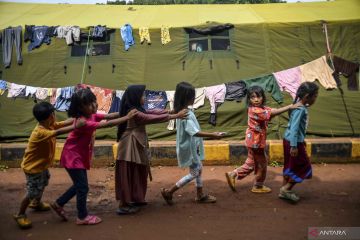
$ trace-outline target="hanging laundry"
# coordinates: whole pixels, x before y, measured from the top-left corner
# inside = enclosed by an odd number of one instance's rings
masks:
[[[145,90],[145,102],[144,106],[145,110],[160,109],[165,109],[168,100],[167,99],[166,92],[164,91],[159,91]]]
[[[2,33],[1,34],[2,42],[3,62],[5,68],[9,68],[11,64],[12,51],[13,45],[14,43],[15,47],[17,60],[18,65],[22,65],[23,61],[22,54],[22,39],[21,41],[22,35],[22,28],[23,27],[20,26],[16,27],[11,27],[4,29]]]
[[[47,89],[47,93],[48,97],[52,97],[53,93],[53,88],[45,88]]]
[[[2,80],[0,80],[0,95],[3,95],[7,89],[7,85],[8,85],[6,81]]]
[[[79,42],[80,40],[80,35],[81,31],[79,27],[77,26],[60,26],[55,29],[54,33],[57,37],[58,38],[65,38],[67,45],[70,45],[74,43],[75,42]]]
[[[149,44],[150,46],[151,42],[150,35],[148,27],[140,27],[139,30],[140,39],[140,43],[143,44],[146,40],[148,45]]]
[[[12,98],[21,97],[25,97],[25,90],[26,86],[24,85],[20,85],[13,83],[11,83],[8,89],[8,93],[7,97]]]
[[[53,105],[55,105],[56,99],[60,96],[61,92],[61,88],[53,88],[52,91],[53,91],[52,95],[50,99],[50,103]]]
[[[71,98],[75,91],[75,87],[71,86],[72,87],[65,87],[60,89],[60,93],[58,97],[56,99],[55,104],[54,106],[57,111],[63,111],[63,112],[68,110],[70,106],[71,100]]]
[[[210,117],[208,122],[214,126],[216,125],[216,115],[217,109],[220,104],[224,102],[225,98],[226,91],[226,87],[225,84],[219,84],[221,85],[217,85],[209,87],[205,87],[205,95],[209,101],[211,107],[210,114],[211,112]]]
[[[36,95],[36,98],[40,100],[45,100],[48,96],[48,89],[46,88],[38,88],[35,95]]]
[[[170,42],[171,42],[170,34],[169,31],[169,27],[162,26],[161,29],[161,43],[164,45]]]
[[[96,25],[98,26],[95,26],[93,30],[92,35],[94,37],[102,38],[106,32],[106,26]]]
[[[267,75],[256,78],[244,80],[248,88],[252,86],[259,86],[263,88],[264,90],[265,91],[271,93],[273,99],[278,103],[282,103],[283,101],[283,97],[279,87],[273,74],[268,74],[270,75]]]
[[[359,90],[359,84],[356,78],[356,74],[359,70],[359,63],[354,63],[341,58],[334,55],[333,60],[333,61],[335,69],[333,76],[336,81],[338,86],[341,86],[340,74],[345,76],[348,80],[348,90],[354,91]]]
[[[132,33],[132,28],[130,24],[125,24],[120,30],[121,36],[124,43],[124,47],[127,52],[130,47],[131,46],[135,44],[134,39]]]
[[[117,91],[113,91],[113,94],[111,106],[109,112],[109,113],[118,112],[120,111],[120,106],[122,97],[124,93],[124,91],[122,90],[115,90]]]
[[[25,96],[28,97],[35,97],[35,94],[38,88],[39,87],[36,87],[26,86],[25,91]]]
[[[336,82],[335,81],[332,75],[333,71],[329,66],[328,64],[325,56],[323,56],[319,58],[310,62],[299,66],[301,71],[301,82],[312,82],[316,80],[318,80],[322,86],[326,89],[332,89],[337,88]]]
[[[174,109],[174,99],[175,91],[166,91],[167,101],[168,99],[170,111],[173,111]],[[173,119],[171,120],[170,120],[168,125],[167,128],[167,129],[171,131],[172,130],[174,130],[175,126],[175,120]]]
[[[81,84],[80,87],[84,88],[88,87],[93,92],[96,97],[98,108],[97,113],[105,114],[109,112],[112,102],[112,94],[113,90],[99,87],[94,86],[85,84]]]
[[[282,91],[286,91],[287,92],[291,95],[293,99],[295,99],[297,90],[298,88],[301,84],[301,72],[300,67],[296,67],[292,68],[274,73],[274,75],[279,86]]]
[[[242,100],[246,95],[247,90],[246,85],[246,84],[244,81],[240,80],[241,81],[225,83],[226,89],[225,100],[231,101],[235,100],[238,102],[242,101]]]
[[[24,42],[32,41],[31,40],[33,36],[33,27],[35,27],[35,25],[25,25],[24,40]]]
[[[38,48],[44,43],[46,43],[48,46],[51,42],[51,39],[49,35],[49,27],[47,26],[33,26],[31,29],[32,32],[30,41],[31,41],[29,45],[28,46],[28,51],[30,51],[36,48]],[[28,30],[29,32],[29,29]]]
[[[197,109],[202,106],[204,105],[205,99],[205,88],[196,88],[195,91],[195,99],[194,103],[192,107],[193,109]]]

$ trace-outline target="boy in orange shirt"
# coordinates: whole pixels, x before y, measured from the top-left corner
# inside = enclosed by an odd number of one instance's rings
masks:
[[[33,131],[29,139],[28,143],[21,166],[26,176],[26,180],[27,194],[22,200],[18,214],[14,215],[14,218],[21,229],[30,228],[32,224],[25,214],[27,207],[33,208],[34,210],[41,211],[45,211],[50,210],[50,205],[41,201],[42,195],[50,177],[48,169],[53,162],[54,158],[56,143],[56,136],[61,134],[68,133],[74,129],[85,125],[84,121],[77,121],[76,125],[71,123],[75,120],[71,118],[61,122],[56,122],[55,119],[54,107],[48,102],[42,102],[35,105],[33,109],[33,114],[37,121],[39,122]]]

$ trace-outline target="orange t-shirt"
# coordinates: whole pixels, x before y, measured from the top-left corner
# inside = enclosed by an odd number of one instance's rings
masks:
[[[249,107],[248,110],[248,127],[246,131],[245,143],[248,148],[265,148],[266,144],[266,132],[269,120],[270,120],[271,116],[271,111],[272,109],[268,107]]]

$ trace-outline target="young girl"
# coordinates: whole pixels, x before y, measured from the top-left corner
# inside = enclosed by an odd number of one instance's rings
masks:
[[[145,99],[144,95],[145,85],[132,85],[127,88],[121,100],[120,116],[124,116],[133,109],[137,109],[138,113],[134,118],[119,125],[118,130],[118,154],[116,162],[115,177],[115,183],[116,199],[120,201],[117,214],[121,215],[132,214],[138,212],[139,206],[146,205],[145,197],[147,189],[147,178],[150,172],[148,143],[146,129],[146,125],[156,123],[165,122],[171,119],[182,118],[186,118],[187,114],[187,110],[180,111],[175,114],[171,114],[166,110],[150,110],[146,111],[143,107]]]
[[[173,204],[172,198],[175,191],[176,191],[190,182],[194,179],[197,191],[196,203],[212,203],[216,202],[216,197],[209,195],[203,193],[203,187],[201,175],[202,171],[202,165],[201,161],[204,160],[204,150],[202,137],[207,137],[219,139],[223,136],[223,133],[209,133],[201,131],[199,124],[193,111],[189,111],[188,119],[182,119],[184,120],[177,119],[176,122],[177,133],[176,138],[176,148],[178,163],[179,167],[189,167],[189,174],[180,179],[170,190],[162,188],[161,193],[164,199],[169,205]],[[194,104],[195,96],[195,90],[193,86],[186,82],[181,82],[176,87],[174,102],[174,111],[179,112]]]
[[[266,101],[264,90],[258,86],[249,87],[247,94],[248,112],[248,127],[246,131],[245,144],[248,150],[248,157],[243,165],[233,171],[225,173],[228,184],[232,191],[236,191],[235,186],[235,179],[241,180],[255,170],[255,183],[251,191],[254,193],[266,193],[271,192],[270,188],[264,185],[265,177],[266,179],[267,161],[265,154],[266,138],[266,132],[269,120],[273,117],[291,109],[297,108],[301,104],[292,104],[278,109],[266,107],[265,105]]]
[[[74,118],[80,118],[85,120],[86,125],[76,129],[69,134],[64,145],[60,161],[61,165],[66,169],[73,183],[71,187],[51,205],[53,209],[63,220],[67,220],[63,206],[76,195],[76,198],[78,214],[76,224],[83,225],[90,225],[100,223],[101,219],[94,215],[89,215],[86,206],[87,195],[89,188],[88,186],[87,171],[90,167],[90,160],[92,156],[93,148],[92,140],[96,129],[101,128],[114,126],[124,122],[130,119],[136,115],[136,110],[129,112],[127,115],[120,118],[115,117],[119,117],[118,113],[114,114],[96,114],[97,109],[96,98],[89,88],[78,90],[72,97],[68,115]],[[99,122],[105,119],[111,119],[113,118],[117,118],[106,122]]]
[[[310,161],[306,151],[306,146],[304,142],[308,120],[308,112],[307,108],[312,105],[313,105],[318,95],[318,86],[314,83],[310,82],[306,82],[301,84],[297,91],[294,103],[301,103],[301,107],[290,112],[290,117],[287,129],[286,129],[283,141],[284,154],[283,185],[280,189],[279,198],[286,199],[295,202],[299,202],[299,198],[292,190],[295,184],[300,183],[304,180],[312,177],[312,169]]]

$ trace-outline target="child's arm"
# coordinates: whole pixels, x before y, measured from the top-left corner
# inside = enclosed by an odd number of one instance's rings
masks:
[[[75,125],[73,124],[69,126],[63,127],[55,130],[55,136],[57,136],[63,134],[68,133],[77,128],[79,128],[85,125],[86,123],[87,122],[83,119],[79,119],[77,120]],[[73,117],[72,120],[73,121],[74,121]]]
[[[273,117],[287,111],[289,111],[289,110],[298,108],[303,105],[300,101],[294,104],[291,104],[281,108],[275,109],[277,108],[273,108],[271,111],[271,117]]]
[[[225,134],[221,132],[215,132],[211,133],[207,132],[202,132],[201,131],[197,132],[194,136],[199,137],[206,137],[216,139],[222,139],[220,138],[224,137]]]
[[[63,126],[67,126],[72,124],[74,122],[74,118],[69,118],[62,122],[63,124]]]
[[[100,122],[97,126],[96,128],[101,128],[112,127],[123,123],[131,119],[135,116],[137,115],[138,111],[139,110],[133,109],[127,115],[123,117],[114,119],[104,122]]]
[[[120,116],[119,112],[113,112],[115,113],[105,114],[103,119],[108,120],[119,118]]]

